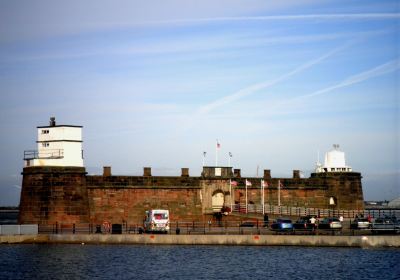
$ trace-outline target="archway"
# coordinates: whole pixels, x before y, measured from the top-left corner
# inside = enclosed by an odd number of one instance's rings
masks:
[[[218,190],[214,192],[212,196],[212,206],[213,212],[221,212],[221,210],[224,205],[224,193],[220,190]]]

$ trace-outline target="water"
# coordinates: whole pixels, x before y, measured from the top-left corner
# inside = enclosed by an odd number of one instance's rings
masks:
[[[18,216],[19,212],[14,210],[0,210],[0,225],[2,224],[4,225],[17,224],[18,220]]]
[[[261,247],[239,246],[156,246],[134,245],[0,245],[0,279],[156,279],[253,279],[386,279],[400,279],[400,249],[322,248],[300,247]]]

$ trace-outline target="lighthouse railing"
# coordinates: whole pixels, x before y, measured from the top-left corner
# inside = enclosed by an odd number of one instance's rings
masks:
[[[62,149],[51,149],[44,151],[32,150],[28,150],[24,151],[24,160],[39,159],[59,159],[64,157],[64,150]]]

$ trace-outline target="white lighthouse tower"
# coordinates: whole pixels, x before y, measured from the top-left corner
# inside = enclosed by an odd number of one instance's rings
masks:
[[[56,125],[55,117],[51,117],[49,126],[37,126],[37,132],[38,130],[37,150],[24,151],[24,157],[25,167],[36,166],[58,166],[83,167],[82,132],[82,126],[66,125]]]
[[[333,147],[334,149],[326,153],[325,156],[324,165],[320,164],[318,159],[317,165],[315,171],[316,173],[333,172],[352,172],[352,168],[351,167],[346,165],[345,158],[345,153],[341,151],[339,151],[339,145],[334,143]]]

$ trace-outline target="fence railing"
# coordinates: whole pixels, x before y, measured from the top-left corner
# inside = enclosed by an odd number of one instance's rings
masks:
[[[357,216],[369,216],[373,218],[379,217],[390,216],[390,217],[395,216],[400,219],[400,209],[378,209],[356,210],[343,210],[316,208],[295,207],[287,206],[279,206],[275,205],[265,204],[264,207],[264,213],[267,214],[287,216],[304,216],[311,215],[319,217],[335,217],[342,216],[345,218],[354,218]],[[247,208],[245,203],[241,203],[239,204],[234,204],[232,211],[237,213],[252,214],[263,214],[263,209],[262,204],[247,204]]]

